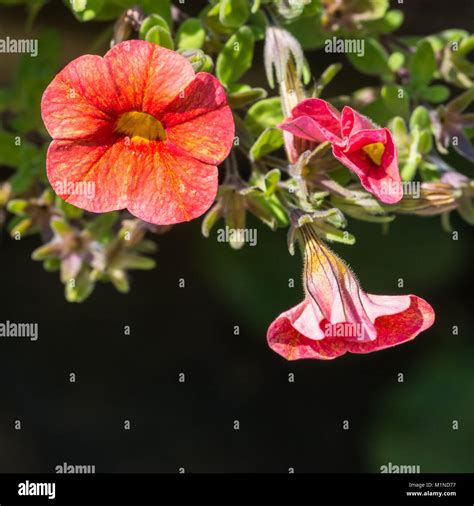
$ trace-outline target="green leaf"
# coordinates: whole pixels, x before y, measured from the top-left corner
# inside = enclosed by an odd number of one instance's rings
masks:
[[[221,0],[220,4],[219,17],[220,22],[226,27],[237,28],[243,25],[248,20],[250,13],[250,8],[247,0]]]
[[[250,107],[245,118],[245,124],[251,133],[257,138],[266,128],[274,127],[284,119],[284,118],[281,106],[281,102],[279,97],[273,97],[267,99],[261,100]]]
[[[169,49],[174,49],[174,43],[172,38],[170,32],[161,26],[155,26],[149,30],[146,35],[145,38],[146,41],[154,43],[162,47]]]
[[[223,84],[228,85],[237,81],[251,66],[253,60],[254,46],[255,39],[252,31],[248,26],[243,26],[233,35],[229,38],[217,59],[216,68],[216,75]]]
[[[316,84],[315,89],[315,94],[318,98],[322,92],[327,85],[332,81],[342,68],[342,64],[338,63],[335,63],[326,68],[319,78]]]
[[[29,204],[30,203],[26,200],[22,199],[14,199],[9,201],[6,207],[8,211],[9,212],[16,215],[23,215],[25,211]]]
[[[276,128],[268,128],[262,132],[250,150],[250,156],[251,160],[255,160],[269,153],[278,149],[283,146],[283,136],[282,131]]]
[[[416,128],[422,129],[429,128],[431,124],[430,116],[428,110],[422,106],[417,106],[413,112],[410,118],[410,129],[412,132]]]
[[[252,88],[247,85],[245,89],[240,89],[237,91],[232,91],[229,88],[228,101],[231,108],[237,108],[246,106],[258,100],[265,98],[267,94],[266,90],[262,88]]]
[[[211,230],[217,221],[222,215],[223,208],[222,203],[218,202],[207,212],[202,222],[201,230],[204,237],[209,238]]]
[[[394,85],[387,85],[382,87],[381,95],[387,108],[393,115],[400,116],[404,118],[408,118],[409,112],[409,99],[407,91],[402,86]]]
[[[110,233],[113,226],[117,221],[119,217],[118,212],[107,212],[102,214],[95,218],[88,224],[86,228],[92,236],[100,240],[105,236]]]
[[[206,33],[199,18],[190,18],[183,22],[178,31],[176,37],[176,41],[178,49],[201,49],[206,39]]]
[[[248,20],[248,25],[251,29],[253,33],[256,40],[263,40],[265,37],[265,33],[267,25],[267,19],[261,10],[256,13],[252,14],[251,15]]]
[[[378,41],[372,38],[366,38],[364,41],[364,55],[359,57],[357,53],[348,53],[347,57],[351,63],[356,69],[365,74],[383,76],[391,73],[388,63],[388,56],[385,50]]]
[[[411,84],[415,90],[418,90],[429,84],[432,80],[436,71],[437,67],[435,55],[432,46],[428,40],[424,39],[417,44],[416,51],[408,67],[411,75]]]
[[[395,72],[401,68],[405,61],[405,57],[403,53],[401,52],[395,51],[397,52],[392,53],[389,58],[388,60],[388,64],[392,72]]]
[[[441,103],[447,100],[450,96],[450,92],[449,88],[443,85],[432,85],[421,89],[419,93],[420,97],[423,99],[433,103]]]
[[[84,22],[89,21],[95,18],[104,6],[104,0],[65,0],[65,3],[69,5],[77,19]]]
[[[430,152],[432,149],[433,143],[431,130],[427,129],[425,129],[420,131],[420,133],[418,141],[418,152],[422,154],[426,154]]]
[[[318,49],[324,45],[328,36],[322,29],[320,16],[309,16],[307,17],[302,17],[287,25],[285,27],[299,42],[304,49]]]
[[[93,292],[94,284],[91,280],[88,270],[83,269],[80,274],[76,277],[74,285],[68,281],[65,285],[65,296],[68,302],[74,302],[78,303],[82,302],[89,297],[89,295]]]
[[[273,195],[281,178],[281,173],[279,169],[271,169],[265,176],[265,196],[269,196]]]
[[[165,19],[161,16],[157,14],[152,14],[144,19],[140,27],[139,33],[139,37],[144,40],[145,40],[147,34],[149,30],[156,26],[160,26],[169,32],[170,30],[169,26]]]
[[[0,130],[0,165],[3,165],[11,167],[15,167],[19,165],[21,158],[21,152],[20,147],[15,144],[15,136],[11,134],[4,131]]]
[[[398,10],[389,10],[383,18],[364,22],[364,28],[368,30],[372,33],[379,33],[383,34],[390,33],[398,29],[402,24],[404,19],[404,15],[402,11]]]

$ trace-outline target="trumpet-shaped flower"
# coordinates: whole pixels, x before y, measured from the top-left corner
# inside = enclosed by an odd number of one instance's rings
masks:
[[[280,315],[268,328],[267,339],[270,347],[285,358],[291,360],[307,358],[326,359],[334,359],[348,352],[357,353],[368,353],[397,345],[411,340],[434,323],[434,311],[428,303],[415,295],[387,296],[367,294],[361,288],[358,281],[347,265],[316,235],[311,225],[305,224],[299,229],[300,239],[303,243],[305,260],[304,277],[305,298],[301,303]]]
[[[312,98],[301,101],[292,111],[292,116],[279,125],[281,129],[291,133],[296,137],[319,143],[329,141],[332,145],[333,156],[358,176],[363,187],[385,203],[392,204],[400,201],[403,195],[398,163],[397,153],[391,132],[386,128],[377,128],[370,120],[346,105],[341,114],[328,103],[321,99]]]
[[[53,140],[47,153],[47,174],[52,186],[62,199],[78,207],[94,212],[104,212],[126,208],[137,217],[154,224],[171,224],[190,220],[203,214],[213,202],[217,191],[218,176],[217,165],[225,159],[231,149],[234,133],[234,124],[223,88],[215,77],[206,73],[196,74],[187,59],[175,52],[145,41],[133,40],[118,44],[103,57],[84,55],[71,62],[57,75],[44,92],[42,100],[42,114],[45,125]]]

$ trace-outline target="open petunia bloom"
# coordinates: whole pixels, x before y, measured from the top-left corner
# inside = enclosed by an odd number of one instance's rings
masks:
[[[415,295],[387,296],[367,294],[361,288],[358,281],[347,265],[317,236],[311,224],[304,224],[298,232],[303,245],[305,261],[303,281],[304,281],[305,297],[301,303],[280,315],[270,326],[267,333],[268,344],[276,352],[288,360],[308,358],[321,359],[334,359],[348,352],[357,353],[367,353],[398,345],[413,339],[421,332],[430,327],[434,321],[434,311],[428,303]]]
[[[234,135],[234,122],[223,88],[215,77],[207,73],[195,73],[188,60],[175,52],[145,41],[131,40],[116,45],[104,56],[84,55],[71,62],[57,75],[44,92],[42,100],[42,118],[53,140],[47,153],[47,175],[53,188],[63,200],[88,211],[104,212],[126,208],[137,217],[155,224],[172,224],[190,220],[203,214],[213,202],[217,192],[218,176],[217,166],[225,159],[231,149]]]
[[[332,150],[334,157],[358,176],[363,187],[384,203],[393,204],[399,201],[403,195],[396,148],[390,131],[386,128],[377,128],[370,120],[348,106],[344,107],[342,114],[322,99],[312,98],[301,101],[292,111],[292,116],[279,125],[281,129],[305,140],[320,143],[328,141],[332,144]]]

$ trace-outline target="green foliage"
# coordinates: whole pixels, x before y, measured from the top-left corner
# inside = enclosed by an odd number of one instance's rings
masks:
[[[249,27],[243,26],[236,33],[231,36],[224,46],[217,59],[216,68],[216,74],[220,81],[226,85],[232,84],[240,79],[240,77],[252,66],[255,38],[252,31]]]
[[[219,169],[223,179],[215,202],[203,220],[202,231],[207,238],[220,218],[231,228],[245,228],[251,215],[272,229],[289,226],[295,210],[311,217],[316,233],[326,240],[354,244],[356,238],[345,230],[346,218],[386,225],[400,214],[441,215],[446,226],[449,212],[455,208],[468,223],[474,223],[474,182],[454,169],[443,157],[449,157],[451,147],[470,162],[474,162],[474,115],[469,109],[474,97],[472,53],[474,49],[474,35],[463,30],[452,29],[425,36],[400,37],[396,32],[403,22],[403,11],[389,8],[389,0],[356,0],[342,3],[338,10],[319,0],[212,0],[191,18],[185,4],[162,0],[64,0],[63,14],[71,11],[79,22],[107,21],[107,34],[114,31],[114,43],[136,37],[181,53],[197,72],[213,72],[224,86],[236,126],[236,141],[231,154]],[[0,165],[8,171],[0,184],[0,223],[6,222],[11,235],[37,234],[43,242],[33,253],[33,259],[42,262],[45,270],[59,272],[67,300],[78,303],[89,297],[98,282],[111,282],[122,294],[130,290],[129,270],[154,268],[153,243],[145,235],[160,231],[138,220],[129,220],[123,212],[104,213],[98,216],[72,206],[54,194],[46,176],[45,162],[49,139],[40,115],[41,95],[60,67],[60,46],[65,43],[53,29],[40,33],[38,57],[23,55],[9,87],[0,89]],[[388,207],[363,189],[354,174],[335,159],[328,141],[320,144],[284,135],[278,126],[299,102],[310,97],[323,97],[341,110],[346,104],[393,132],[402,180],[434,184],[445,200],[439,205],[437,192],[429,195],[436,203],[412,200]],[[345,54],[347,61],[330,65],[319,75],[314,75],[309,51],[325,51],[332,40],[362,44],[362,52],[354,49]],[[354,91],[343,80],[348,65],[370,78],[370,86]],[[24,5],[30,25],[46,0],[0,0],[0,4]],[[327,90],[345,84],[347,94],[327,99]],[[238,249],[244,245],[240,239],[231,238],[231,248]],[[442,183],[445,174],[452,175],[453,184]],[[266,98],[270,87],[276,96]],[[258,53],[263,45],[263,65]]]
[[[204,28],[200,19],[194,18],[190,18],[183,22],[177,31],[176,40],[178,49],[201,49],[206,39],[206,33]]]
[[[255,136],[259,136],[265,129],[274,127],[283,120],[283,114],[279,97],[274,97],[262,100],[253,105],[248,111],[245,118],[245,123],[250,133],[251,133]]]

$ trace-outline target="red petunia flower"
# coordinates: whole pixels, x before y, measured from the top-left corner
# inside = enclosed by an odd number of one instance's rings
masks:
[[[299,228],[304,246],[305,263],[304,276],[305,299],[301,303],[280,315],[270,326],[267,333],[268,344],[273,350],[289,360],[308,358],[323,359],[334,359],[348,352],[355,353],[368,353],[397,345],[413,339],[433,324],[435,315],[433,309],[426,301],[414,295],[394,296],[384,296],[368,294],[362,290],[356,278],[349,268],[315,233],[311,226],[307,224]]]
[[[175,52],[145,41],[131,40],[116,45],[104,56],[84,55],[71,62],[57,75],[44,92],[42,100],[42,118],[53,140],[47,153],[47,175],[52,186],[62,199],[78,207],[94,212],[104,212],[126,208],[137,217],[154,224],[171,224],[190,220],[203,214],[213,202],[217,192],[218,176],[217,165],[225,159],[231,148],[234,135],[234,123],[223,88],[216,78],[206,73],[195,73],[188,60]]]
[[[333,154],[340,162],[354,172],[359,178],[363,187],[385,203],[391,204],[399,202],[403,195],[398,165],[397,151],[390,131],[386,128],[378,128],[368,119],[349,107],[345,106],[341,114],[328,103],[320,99],[312,98],[301,101],[292,111],[292,116],[279,125],[280,128],[292,134],[296,137],[319,143],[327,141],[331,142]]]

